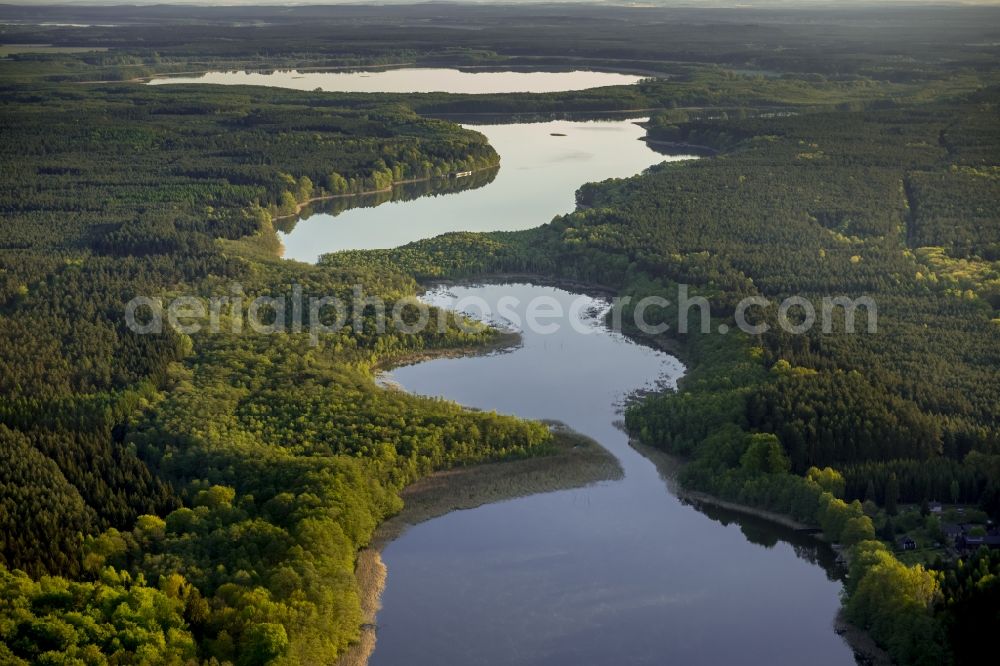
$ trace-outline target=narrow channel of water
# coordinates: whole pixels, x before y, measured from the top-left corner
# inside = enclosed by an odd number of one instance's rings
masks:
[[[455,183],[454,179],[401,187],[390,193],[336,199],[310,207],[302,219],[278,221],[285,258],[314,263],[322,254],[341,250],[390,248],[453,231],[509,231],[533,228],[575,208],[575,192],[583,183],[633,176],[658,162],[692,159],[694,155],[664,155],[642,141],[646,131],[634,120],[574,121],[466,125],[484,134],[501,157],[500,169],[489,174],[477,174],[466,183]],[[262,85],[307,90],[319,88],[329,92],[407,93],[441,91],[451,93],[553,92],[638,83],[643,77],[615,72],[578,71],[544,72],[506,71],[462,71],[451,68],[402,68],[380,70],[319,72],[289,70],[264,72],[232,71],[150,79],[149,84],[207,83],[229,85]]]
[[[487,356],[434,360],[394,370],[390,378],[412,392],[448,398],[468,406],[533,418],[555,418],[600,442],[619,459],[625,473],[623,480],[513,500],[450,514],[416,526],[383,550],[388,576],[372,664],[555,665],[616,664],[792,664],[841,665],[854,663],[851,649],[832,631],[841,585],[818,564],[833,560],[828,548],[763,522],[695,510],[672,494],[655,466],[632,448],[619,425],[622,403],[634,390],[673,385],[684,370],[678,360],[609,331],[595,311],[603,308],[601,301],[549,287],[521,284],[458,287],[430,292],[427,300],[444,307],[474,296],[496,306],[502,296],[517,298],[522,322],[532,298],[550,299],[544,310],[560,307],[566,316],[545,321],[560,327],[548,335],[522,327],[523,344],[512,350]]]
[[[673,386],[684,369],[674,358],[614,334],[603,325],[601,301],[551,288],[522,284],[452,288],[427,294],[431,301],[447,307],[462,297],[477,296],[495,304],[501,296],[516,297],[523,306],[541,296],[568,312],[555,334],[525,328],[521,347],[487,356],[435,360],[395,370],[391,378],[409,391],[452,399],[469,406],[538,419],[556,419],[597,440],[622,463],[624,479],[574,490],[542,494],[448,514],[417,526],[386,547],[383,556],[389,571],[373,665],[641,664],[808,664],[838,666],[853,663],[851,649],[832,631],[841,585],[831,572],[832,552],[814,541],[765,522],[715,510],[696,510],[673,495],[654,464],[634,450],[619,425],[623,401],[635,390]],[[666,159],[639,140],[645,132],[633,121],[583,123],[558,122],[478,126],[502,156],[496,176],[480,177],[463,190],[436,197],[434,185],[397,192],[394,203],[382,195],[333,204],[334,214],[316,214],[295,223],[283,223],[286,257],[310,262],[335,250],[391,247],[450,231],[514,230],[535,227],[573,209],[575,189],[587,182],[630,176]],[[306,89],[383,92],[445,91],[484,93],[569,90],[637,81],[639,77],[592,72],[471,74],[403,69],[374,73],[215,73],[190,79],[155,80],[150,83],[257,84]],[[439,191],[462,188],[450,182]],[[539,86],[525,86],[531,76]]]
[[[362,205],[331,214],[320,212],[285,227],[288,232],[280,234],[287,258],[314,263],[321,254],[340,250],[388,248],[453,231],[512,231],[536,227],[575,209],[575,192],[583,183],[632,176],[660,162],[693,159],[690,155],[663,156],[641,140],[646,131],[635,120],[597,121],[563,121],[467,126],[484,134],[501,157],[501,165],[494,178],[483,186],[441,196],[426,196],[408,200],[405,196],[371,207],[364,198],[338,201]]]

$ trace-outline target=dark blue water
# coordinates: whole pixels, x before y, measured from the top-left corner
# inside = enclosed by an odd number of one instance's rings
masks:
[[[532,418],[556,418],[600,442],[620,460],[625,478],[580,489],[543,494],[449,514],[412,528],[383,551],[388,575],[373,665],[488,664],[602,665],[613,664],[852,664],[852,651],[832,629],[841,587],[817,562],[832,559],[829,550],[757,521],[701,513],[673,496],[654,464],[630,447],[626,434],[617,426],[623,401],[635,390],[675,382],[684,370],[678,360],[611,333],[591,310],[601,302],[585,297],[580,308],[560,321],[560,330],[547,335],[523,329],[523,346],[492,356],[434,360],[394,370],[390,377],[411,392],[450,398],[464,405]],[[524,305],[538,297],[553,299],[567,314],[580,296],[553,288],[525,285],[460,287],[428,295],[438,305],[477,295],[494,305],[503,296],[519,299],[522,322],[526,319]]]

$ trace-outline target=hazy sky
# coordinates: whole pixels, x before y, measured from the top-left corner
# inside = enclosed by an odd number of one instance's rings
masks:
[[[834,4],[827,0],[298,0],[292,1],[270,0],[0,0],[0,5],[191,5],[230,6],[253,5],[276,6],[353,4],[358,5],[418,4],[430,2],[442,2],[488,4],[534,4],[579,3],[650,6],[704,6],[727,7],[779,6],[834,5],[914,5],[919,4],[942,5],[1000,5],[1000,0],[838,0]]]
[[[746,8],[759,7],[820,7],[831,9],[838,6],[845,8],[875,5],[911,6],[916,5],[953,5],[1000,6],[1000,0],[837,0],[833,2],[826,0],[295,0],[291,1],[273,0],[0,0],[0,6],[62,5],[66,6],[163,5],[210,6],[240,7],[245,6],[355,5],[424,4],[430,2],[442,2],[458,4],[569,4],[578,3],[646,7],[713,7],[717,8],[734,7]]]

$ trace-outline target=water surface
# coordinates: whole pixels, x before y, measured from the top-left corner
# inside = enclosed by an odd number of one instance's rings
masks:
[[[509,93],[523,92],[534,93],[581,90],[603,86],[634,84],[644,77],[612,72],[581,71],[547,72],[493,71],[464,71],[448,68],[407,67],[394,69],[359,71],[309,71],[285,70],[266,72],[242,71],[216,71],[193,76],[161,77],[150,80],[149,84],[207,83],[229,85],[259,85],[311,91],[318,88],[328,92],[408,93],[442,92],[466,94]]]
[[[452,231],[509,231],[533,228],[575,208],[575,192],[582,184],[614,177],[629,177],[659,162],[693,158],[688,155],[664,156],[640,140],[646,132],[635,120],[587,122],[559,120],[549,122],[467,126],[484,134],[501,157],[501,165],[492,181],[482,187],[448,195],[385,203],[377,207],[352,208],[336,215],[320,213],[298,221],[290,232],[281,234],[286,258],[314,262],[323,253],[349,249],[389,248]]]
[[[831,551],[801,536],[760,521],[712,510],[702,512],[676,499],[653,463],[632,449],[619,423],[621,405],[634,390],[672,387],[683,370],[677,359],[626,340],[603,327],[600,301],[551,288],[527,285],[456,287],[429,295],[437,304],[452,305],[461,297],[479,296],[494,304],[504,295],[525,303],[540,296],[571,314],[552,335],[525,329],[521,347],[489,356],[434,360],[394,371],[391,378],[408,390],[524,417],[558,419],[602,443],[621,463],[625,478],[580,489],[543,494],[452,513],[416,526],[384,549],[389,578],[378,619],[378,640],[373,665],[460,665],[753,664],[811,664],[835,666],[853,663],[851,651],[832,629],[841,585],[829,571]],[[501,155],[501,168],[466,184],[430,185],[330,204],[334,212],[283,223],[286,257],[307,261],[334,250],[391,247],[450,231],[514,230],[535,227],[574,209],[574,192],[583,183],[632,175],[666,159],[639,140],[645,131],[632,121],[552,123],[477,126]],[[190,79],[155,80],[151,83],[223,83],[366,92],[547,92],[635,82],[640,77],[592,72],[471,74],[450,70],[402,69],[374,73],[218,72]]]
[[[690,155],[665,156],[641,141],[646,131],[633,120],[578,122],[562,121],[468,126],[483,133],[502,158],[496,177],[477,174],[474,185],[456,193],[456,184],[441,180],[431,186],[401,187],[389,193],[332,200],[327,206],[314,206],[302,220],[279,222],[285,258],[314,263],[322,254],[341,250],[389,248],[452,231],[511,231],[536,227],[575,209],[575,191],[584,183],[634,175],[655,163],[694,157]],[[239,85],[265,85],[297,89],[354,92],[405,93],[438,91],[473,94],[523,92],[551,92],[636,83],[643,77],[611,72],[577,71],[551,72],[472,72],[441,68],[402,68],[373,71],[307,72],[293,70],[267,72],[237,71],[205,73],[194,77],[154,78],[149,84],[204,83]],[[436,193],[449,193],[445,196],[424,196]],[[414,199],[416,190],[423,198]]]
[[[468,406],[534,418],[554,418],[599,441],[621,461],[625,478],[580,489],[543,494],[452,513],[412,528],[383,551],[388,573],[372,664],[554,665],[661,664],[788,664],[841,665],[854,663],[851,650],[832,629],[841,587],[818,563],[831,564],[832,553],[816,543],[765,523],[713,512],[711,518],[674,497],[655,466],[629,446],[626,434],[617,426],[623,401],[635,389],[674,385],[684,369],[676,359],[613,334],[593,312],[602,302],[549,287],[525,285],[492,285],[431,292],[429,300],[445,306],[475,295],[496,306],[502,296],[518,298],[523,323],[526,303],[536,297],[548,298],[567,313],[578,303],[572,319],[591,333],[580,334],[565,317],[544,322],[561,324],[557,332],[545,335],[524,329],[521,347],[488,356],[434,360],[392,371],[392,379],[412,392],[449,398]]]

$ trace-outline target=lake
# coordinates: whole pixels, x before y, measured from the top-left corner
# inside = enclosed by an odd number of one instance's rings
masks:
[[[280,220],[278,226],[285,258],[314,263],[322,254],[341,250],[390,248],[453,231],[509,231],[533,228],[575,208],[575,191],[584,183],[631,176],[664,161],[692,159],[694,155],[664,155],[642,141],[646,131],[634,120],[586,121],[555,120],[550,122],[465,125],[484,134],[502,158],[496,173],[478,173],[463,187],[453,179],[401,186],[388,193],[335,199],[312,206],[300,220]],[[265,85],[310,90],[320,87],[328,91],[377,92],[424,92],[437,90],[458,93],[550,92],[591,88],[596,86],[633,84],[643,77],[618,73],[586,71],[546,72],[469,72],[440,68],[404,68],[375,71],[316,72],[280,71],[261,73],[246,71],[212,72],[194,77],[155,78],[148,83],[211,83],[233,85]]]
[[[753,519],[710,510],[702,512],[676,498],[653,463],[633,449],[619,425],[623,403],[635,390],[674,387],[684,368],[674,357],[638,344],[608,330],[599,315],[608,306],[600,300],[550,287],[515,284],[454,287],[429,291],[425,300],[446,307],[475,296],[496,307],[501,297],[514,297],[521,320],[531,299],[544,297],[567,313],[553,334],[522,330],[522,344],[506,353],[434,360],[393,370],[390,379],[411,392],[448,398],[467,406],[537,419],[557,419],[602,443],[621,463],[625,478],[578,489],[542,494],[448,514],[411,528],[382,551],[388,573],[372,665],[493,664],[583,665],[588,664],[853,664],[853,652],[833,630],[841,584],[831,573],[834,556],[828,547],[795,532]]]
[[[677,498],[658,466],[631,446],[620,426],[623,405],[636,391],[673,388],[684,369],[677,360],[606,329],[601,314],[608,306],[601,299],[534,284],[452,286],[427,293],[426,300],[448,308],[471,296],[496,305],[502,296],[517,299],[522,306],[541,297],[568,313],[555,333],[524,329],[520,346],[485,356],[437,359],[394,370],[388,378],[411,392],[451,399],[468,406],[531,418],[560,420],[606,447],[621,463],[624,478],[577,489],[540,494],[451,513],[413,527],[383,550],[388,576],[371,664],[470,665],[743,664],[843,666],[854,662],[852,650],[833,630],[841,586],[830,547],[798,533],[755,518],[688,504]],[[665,160],[691,159],[683,155],[664,157],[640,140],[645,132],[635,121],[559,122],[477,125],[502,157],[499,170],[478,173],[467,179],[417,184],[370,196],[329,201],[329,212],[281,222],[286,257],[313,263],[323,252],[392,247],[450,231],[526,230],[574,209],[576,188],[587,182],[630,176]],[[627,82],[599,72],[423,74],[414,69],[369,73],[216,73],[181,82],[234,83],[381,92],[445,89],[454,92],[509,92],[545,80],[537,92]]]
[[[351,249],[389,248],[452,231],[507,231],[528,229],[550,221],[554,216],[574,210],[576,190],[583,184],[615,177],[628,177],[663,161],[693,159],[690,155],[663,156],[641,140],[646,131],[633,120],[601,121],[561,121],[467,126],[484,134],[502,158],[494,179],[483,186],[444,196],[425,196],[410,200],[400,188],[397,199],[375,207],[365,206],[365,197],[353,198],[359,206],[336,214],[316,213],[296,222],[289,233],[280,234],[287,258],[314,263],[322,253]]]
[[[311,91],[319,88],[327,92],[408,93],[444,92],[469,94],[573,91],[605,86],[634,84],[645,77],[612,72],[582,71],[547,72],[531,71],[462,71],[451,68],[406,67],[380,70],[316,71],[282,70],[265,72],[243,71],[216,71],[190,76],[170,76],[153,78],[148,83],[152,85],[194,83],[233,85],[259,85]]]

